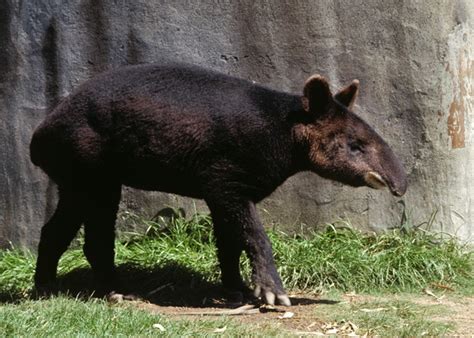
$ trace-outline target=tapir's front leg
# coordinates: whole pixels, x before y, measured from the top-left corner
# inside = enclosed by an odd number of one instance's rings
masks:
[[[251,261],[252,271],[252,280],[255,285],[255,295],[263,297],[266,303],[272,305],[276,302],[287,306],[291,305],[290,301],[284,290],[280,277],[276,269],[272,253],[271,244],[259,219],[254,202],[244,201],[232,202],[227,201],[208,202],[215,225],[218,253],[224,286],[235,286],[241,284],[239,265],[239,258],[243,247]]]

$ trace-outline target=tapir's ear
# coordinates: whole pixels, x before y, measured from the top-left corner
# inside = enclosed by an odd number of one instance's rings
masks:
[[[338,92],[335,96],[335,100],[342,104],[350,109],[351,109],[354,103],[358,93],[359,87],[359,80],[355,79],[356,80],[353,80],[351,84]]]
[[[329,104],[332,100],[332,95],[327,80],[323,77],[319,75],[314,75],[309,77],[305,83],[303,94],[304,94],[303,101],[303,106],[306,111],[313,112],[318,114],[323,113],[326,111]]]

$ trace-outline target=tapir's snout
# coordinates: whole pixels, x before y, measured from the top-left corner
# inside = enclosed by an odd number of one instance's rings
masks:
[[[369,187],[376,189],[380,189],[387,187],[394,196],[400,197],[404,195],[408,186],[406,173],[402,165],[398,159],[393,153],[391,149],[384,142],[384,151],[382,151],[381,162],[378,166],[380,169],[376,171],[369,171],[364,176],[364,180]]]
[[[404,168],[400,161],[394,154],[390,149],[388,152],[389,156],[388,157],[383,165],[384,171],[383,177],[389,189],[394,196],[400,197],[404,195],[407,189],[408,184],[407,181],[407,176]]]
[[[388,186],[392,194],[398,197],[400,197],[404,195],[407,189],[408,184],[407,183],[407,178],[405,172],[403,171],[399,177],[398,176],[396,180],[388,182]]]
[[[389,180],[385,179],[375,171],[371,171],[365,174],[364,179],[367,185],[372,188],[377,189],[382,189],[387,187],[394,196],[400,197],[404,195],[407,189],[407,181],[406,176],[404,172],[398,177],[394,180]]]

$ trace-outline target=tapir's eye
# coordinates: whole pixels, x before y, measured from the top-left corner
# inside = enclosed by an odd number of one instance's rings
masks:
[[[352,142],[350,143],[349,144],[349,149],[352,154],[356,155],[364,152],[364,148],[363,147],[360,143]]]

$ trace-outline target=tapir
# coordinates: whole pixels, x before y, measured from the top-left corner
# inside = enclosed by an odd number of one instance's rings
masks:
[[[34,132],[30,147],[31,160],[57,184],[59,197],[58,205],[52,217],[42,228],[34,279],[36,289],[53,288],[59,260],[83,223],[85,235],[83,251],[92,268],[97,283],[104,291],[115,291],[117,279],[114,261],[115,222],[123,185],[144,190],[172,193],[205,200],[211,212],[223,287],[234,292],[247,292],[251,289],[242,280],[238,261],[244,251],[251,261],[253,292],[267,304],[291,305],[274,263],[271,244],[257,213],[256,204],[270,194],[288,178],[298,172],[311,171],[319,175],[351,186],[386,187],[396,196],[402,196],[407,188],[407,178],[402,165],[386,142],[365,122],[352,111],[359,87],[357,79],[333,95],[327,80],[318,74],[307,78],[301,95],[274,90],[259,84],[195,66],[170,62],[168,63],[127,66],[101,74],[78,87],[72,94],[61,100]]]

